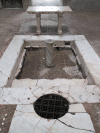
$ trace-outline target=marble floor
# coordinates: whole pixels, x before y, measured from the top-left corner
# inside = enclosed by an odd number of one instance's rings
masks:
[[[8,109],[8,105],[12,109],[11,116],[9,116],[9,112],[5,113],[3,118],[1,119],[2,121],[0,129],[2,133],[3,132],[16,133],[21,132],[40,133],[38,132],[58,133],[62,132],[66,133],[67,131],[71,133],[75,132],[84,133],[88,133],[95,132],[94,126],[91,119],[90,115],[86,111],[82,104],[87,103],[100,103],[100,90],[99,86],[100,82],[99,73],[95,73],[100,70],[100,60],[99,58],[84,36],[77,35],[73,36],[44,36],[27,36],[21,35],[23,36],[15,36],[11,42],[9,46],[2,57],[0,61],[1,66],[0,67],[0,76],[2,80],[0,80],[0,104],[3,105],[1,109],[4,108]],[[77,78],[73,77],[72,79],[63,78],[59,78],[59,76],[52,80],[48,79],[42,79],[38,78],[34,79],[27,78],[23,79],[16,79],[15,76],[17,71],[23,66],[23,62],[26,50],[23,48],[28,47],[32,45],[34,49],[33,42],[38,41],[37,46],[41,45],[41,41],[46,40],[44,39],[52,38],[56,41],[68,42],[68,39],[71,43],[70,47],[75,51],[76,56],[73,59],[72,53],[68,54],[68,50],[63,54],[65,55],[67,51],[68,56],[63,57],[69,62],[69,65],[75,65],[76,61],[85,68],[84,71],[87,77],[88,78]],[[45,119],[40,116],[36,113],[34,109],[34,105],[37,99],[42,96],[48,94],[56,94],[62,96],[69,101],[69,109],[64,116],[56,119]],[[6,127],[6,131],[3,127],[6,121],[9,122]],[[59,48],[65,47],[65,44],[61,43]],[[92,53],[91,57],[88,53]],[[34,61],[34,65],[35,63],[35,59],[31,59]],[[63,56],[60,53],[61,58]]]
[[[7,132],[15,133],[22,132],[20,133],[27,132],[33,133],[46,132],[56,132],[58,133],[63,131],[73,133],[89,133],[94,132],[99,133],[100,129],[100,110],[99,112],[100,107],[99,102],[100,104],[100,91],[99,86],[93,85],[88,85],[86,80],[82,79],[63,80],[63,82],[59,80],[36,80],[25,79],[20,81],[14,80],[11,88],[0,88],[0,133],[9,133]],[[90,12],[82,11],[76,11],[72,14],[64,15],[63,25],[64,24],[68,25],[65,28],[64,34],[84,34],[91,44],[93,48],[94,48],[98,55],[100,55],[99,46],[100,41],[99,38],[99,25],[98,16],[100,15],[99,11],[88,11]],[[0,10],[0,13],[4,13],[0,18],[0,26],[2,27],[0,33],[0,37],[1,41],[0,46],[0,58],[4,52],[14,35],[15,34],[32,34],[36,32],[34,28],[30,28],[34,20],[34,26],[35,24],[34,16],[28,15],[22,10],[15,10],[11,14],[12,10]],[[68,113],[63,117],[56,120],[52,120],[44,119],[38,116],[35,112],[33,106],[33,102],[40,96],[44,94],[48,94],[49,93],[53,93],[61,95],[67,97],[70,102],[70,107]],[[48,26],[49,23],[56,25],[57,21],[55,16],[49,18],[45,18],[48,16],[43,16],[44,21],[43,19],[42,26],[45,22],[46,28],[44,25],[43,32],[44,34],[48,34],[53,32],[54,35],[57,29],[52,26],[52,32]],[[73,18],[73,21],[70,20]],[[80,24],[80,26],[77,25]],[[25,29],[26,26],[26,31]]]

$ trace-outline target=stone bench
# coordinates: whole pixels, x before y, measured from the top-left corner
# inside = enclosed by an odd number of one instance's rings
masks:
[[[41,34],[41,27],[40,29],[41,25],[41,14],[57,14],[58,16],[58,34],[62,34],[62,27],[61,26],[62,22],[63,14],[68,12],[72,12],[71,8],[68,6],[29,6],[27,10],[28,13],[31,14],[36,14],[37,26],[37,34]]]

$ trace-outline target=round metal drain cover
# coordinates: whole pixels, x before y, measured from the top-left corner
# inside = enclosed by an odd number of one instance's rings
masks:
[[[48,95],[44,95],[37,99],[37,100],[34,104],[34,108],[37,114],[42,117],[48,119],[55,119],[59,118],[63,116],[68,112],[69,106],[69,102],[63,97],[59,95],[53,94],[46,94]]]

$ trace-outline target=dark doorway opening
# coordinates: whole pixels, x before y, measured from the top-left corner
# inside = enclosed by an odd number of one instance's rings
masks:
[[[22,8],[23,7],[22,2],[22,0],[1,0],[2,4],[2,8]]]

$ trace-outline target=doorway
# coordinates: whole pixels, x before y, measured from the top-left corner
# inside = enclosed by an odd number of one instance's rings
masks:
[[[22,0],[1,0],[2,4],[2,7],[5,8],[22,8],[23,7],[22,2]]]

